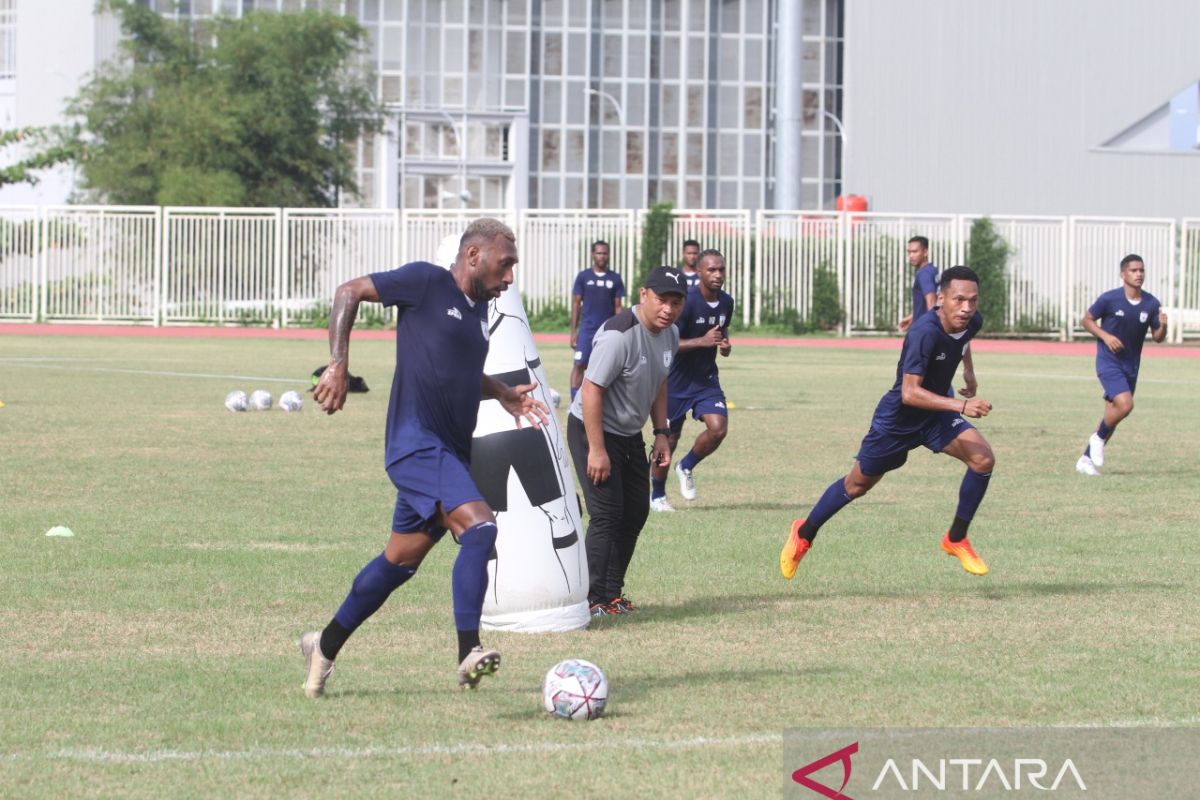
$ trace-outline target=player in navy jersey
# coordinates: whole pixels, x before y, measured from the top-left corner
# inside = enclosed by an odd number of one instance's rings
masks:
[[[675,324],[679,331],[679,348],[668,377],[669,451],[674,454],[688,413],[705,425],[690,450],[675,467],[681,493],[686,500],[694,500],[697,494],[693,472],[700,461],[717,449],[727,434],[727,413],[725,397],[718,378],[717,355],[728,356],[732,350],[727,330],[734,310],[734,299],[722,290],[726,273],[725,259],[719,251],[711,249],[702,251],[698,263],[699,286],[689,291],[682,311]],[[666,497],[665,486],[668,463],[652,467],[650,510],[661,512],[675,511]]]
[[[967,529],[987,489],[995,459],[986,439],[962,416],[976,418],[986,416],[993,406],[987,401],[974,395],[974,389],[964,387],[962,402],[947,395],[968,342],[976,335],[984,322],[977,310],[979,294],[978,276],[967,267],[954,266],[941,275],[936,311],[917,318],[904,340],[895,382],[879,403],[850,473],[830,484],[806,518],[795,520],[780,556],[780,569],[785,578],[791,579],[821,526],[848,503],[866,493],[888,472],[904,465],[910,451],[920,446],[955,457],[968,466],[960,487],[958,504],[951,527],[941,541],[941,550],[957,558],[966,571],[975,575],[987,574],[987,567],[968,541]]]
[[[452,595],[458,639],[458,683],[465,688],[475,688],[483,676],[493,674],[500,665],[500,653],[480,646],[479,623],[488,580],[487,562],[496,542],[496,519],[470,477],[469,462],[480,397],[496,398],[518,421],[539,425],[546,420],[547,408],[530,395],[534,384],[509,387],[482,372],[488,349],[487,304],[510,286],[517,257],[514,233],[495,219],[478,219],[463,234],[455,263],[450,271],[426,262],[413,262],[391,271],[363,276],[341,285],[335,295],[329,330],[331,359],[314,390],[314,398],[329,415],[341,410],[346,400],[350,330],[362,300],[397,307],[396,366],[386,422],[385,467],[398,492],[386,549],[360,571],[344,601],[323,631],[303,634],[300,645],[308,667],[304,690],[309,697],[321,697],[338,653],[351,634],[384,603],[390,594],[414,575],[423,559],[448,529],[461,546],[452,570]]]
[[[935,308],[938,288],[938,268],[928,260],[929,238],[922,236],[914,236],[906,243],[906,253],[909,264],[916,270],[911,291],[912,299],[912,312],[900,320],[898,327],[901,332],[906,331],[916,319]],[[972,353],[969,346],[963,351],[963,376],[966,388],[970,393],[974,394],[975,382]],[[948,387],[948,396],[954,397],[953,387]]]
[[[579,272],[574,284],[571,317],[571,331],[570,346],[574,352],[574,364],[570,378],[570,395],[573,400],[581,385],[589,361],[595,335],[604,322],[621,311],[625,288],[619,274],[609,270],[610,248],[607,242],[595,241],[591,248],[592,267]]]
[[[916,270],[912,290],[912,313],[901,319],[898,326],[900,331],[906,331],[916,319],[935,307],[938,284],[938,268],[930,262],[928,255],[929,239],[923,236],[914,236],[907,241],[906,252],[909,264]]]
[[[701,251],[700,243],[693,239],[687,239],[682,246],[682,258],[681,271],[689,289],[698,285],[700,280],[697,266]]]
[[[1104,391],[1105,410],[1101,421],[1076,465],[1077,472],[1096,477],[1105,460],[1104,448],[1119,423],[1131,413],[1140,364],[1141,351],[1147,330],[1151,330],[1154,342],[1163,342],[1167,332],[1167,315],[1162,310],[1159,300],[1141,288],[1145,277],[1145,264],[1139,255],[1129,254],[1120,263],[1121,287],[1103,293],[1086,311],[1082,321],[1083,327],[1097,339],[1096,370]]]

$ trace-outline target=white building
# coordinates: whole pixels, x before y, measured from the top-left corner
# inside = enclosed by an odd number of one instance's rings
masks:
[[[388,135],[359,143],[361,206],[433,207],[639,208],[665,198],[684,208],[773,208],[779,194],[810,208],[831,207],[838,192],[841,27],[840,0],[787,0],[783,10],[791,29],[777,36],[782,0],[247,0],[143,0],[162,13],[199,22],[217,13],[240,15],[254,9],[286,11],[324,7],[355,17],[368,31],[377,95],[390,111]],[[114,53],[114,24],[92,16],[93,0],[0,0],[1,40],[16,66],[0,83],[0,107],[9,111],[8,126],[44,125],[59,121],[63,102],[98,62]],[[776,62],[785,55],[800,55],[794,127],[802,144],[792,154],[802,171],[798,185],[776,192]],[[33,192],[11,187],[0,192],[0,202],[62,202],[71,187],[67,171],[61,180],[47,180]]]

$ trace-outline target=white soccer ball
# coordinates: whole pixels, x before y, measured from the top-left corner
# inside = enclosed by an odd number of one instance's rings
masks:
[[[243,391],[237,390],[233,390],[226,395],[224,402],[224,406],[229,410],[235,412],[242,412],[247,410],[247,396]]]
[[[549,391],[549,396],[553,407],[558,408],[561,402],[561,396],[559,392],[551,388]]]
[[[289,391],[280,396],[279,407],[286,412],[300,411],[303,406],[303,398],[297,391]]]
[[[263,390],[254,390],[249,397],[249,407],[255,410],[269,410],[272,406],[273,398],[270,392]]]
[[[568,659],[554,666],[546,675],[543,688],[544,708],[552,715],[566,719],[579,720],[589,720],[598,718],[604,713],[608,695],[608,682],[599,667],[583,659]]]

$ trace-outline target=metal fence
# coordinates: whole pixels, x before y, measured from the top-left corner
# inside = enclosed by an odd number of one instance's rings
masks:
[[[520,260],[516,278],[530,314],[569,308],[573,277],[590,263],[590,246],[596,239],[609,242],[612,265],[633,289],[646,213],[623,210],[374,210],[57,206],[0,208],[0,319],[21,321],[110,322],[135,324],[310,325],[323,321],[336,287],[349,278],[434,256],[440,242],[478,216],[497,216],[516,230]],[[909,308],[912,275],[904,249],[913,234],[929,237],[934,264],[971,263],[971,232],[981,215],[676,210],[663,251],[646,260],[675,264],[687,238],[724,252],[729,269],[726,288],[737,300],[742,324],[825,322],[844,335],[891,333]],[[1118,286],[1120,257],[1134,251],[1147,260],[1146,289],[1159,297],[1171,318],[1171,340],[1200,336],[1200,220],[990,215],[990,222],[1007,245],[1005,318],[995,326],[1012,333],[1070,339],[1080,335],[1082,313],[1101,291]],[[363,313],[381,315],[382,309],[364,307]]]

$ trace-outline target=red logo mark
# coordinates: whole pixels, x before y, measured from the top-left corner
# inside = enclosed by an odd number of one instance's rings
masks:
[[[792,780],[797,783],[831,800],[854,800],[842,792],[851,777],[851,756],[858,752],[859,744],[856,742],[798,769],[792,773]],[[812,773],[817,772],[834,763],[841,761],[844,775],[841,785],[836,791],[807,777]]]

